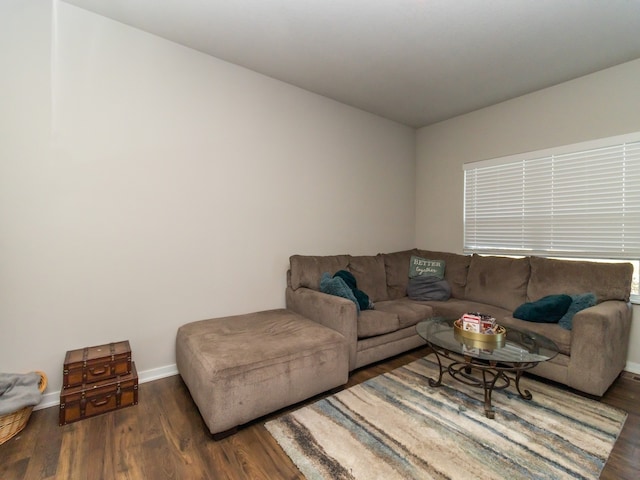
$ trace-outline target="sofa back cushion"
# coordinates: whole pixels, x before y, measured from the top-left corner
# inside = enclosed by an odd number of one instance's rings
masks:
[[[312,256],[294,255],[290,257],[290,285],[293,290],[303,287],[319,290],[322,273],[327,272],[333,276],[339,270],[347,269],[350,257],[347,255],[323,256]]]
[[[384,261],[386,276],[387,292],[389,300],[395,300],[406,296],[409,277],[410,256],[417,254],[415,249],[385,254],[382,254]]]
[[[444,279],[448,282],[451,289],[451,298],[465,298],[465,289],[471,257],[472,256],[445,252],[430,251],[418,249],[417,254],[418,256],[432,260],[445,260],[445,268]]]
[[[358,289],[366,293],[372,302],[383,301],[388,299],[384,258],[381,254],[374,256],[349,256],[349,262],[348,269],[354,276],[356,280]]]
[[[598,302],[609,300],[618,300],[629,301],[633,271],[633,266],[629,263],[605,263],[595,262],[551,259],[540,257],[530,257],[531,275],[527,291],[527,297],[529,301],[536,300],[547,295],[564,293],[570,295],[591,292],[595,293]]]
[[[482,256],[474,254],[471,258],[465,291],[465,299],[501,307],[513,311],[527,300],[527,290],[530,274],[529,258],[513,258],[493,256]]]

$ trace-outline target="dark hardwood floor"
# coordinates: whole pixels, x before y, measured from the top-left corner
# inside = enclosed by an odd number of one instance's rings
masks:
[[[62,427],[58,426],[58,408],[54,407],[34,412],[27,427],[20,435],[0,446],[0,480],[71,479],[75,480],[118,479],[270,479],[299,479],[303,477],[262,425],[267,418],[260,419],[240,429],[236,434],[219,441],[212,440],[184,384],[179,375],[140,385],[138,405],[85,420]],[[627,411],[629,416],[601,477],[609,480],[638,479],[640,470],[640,381],[635,375],[623,374],[601,400]],[[428,352],[422,348],[352,373],[347,386],[351,386],[415,360]]]

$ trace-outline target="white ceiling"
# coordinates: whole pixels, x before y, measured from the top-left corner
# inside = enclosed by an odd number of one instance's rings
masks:
[[[640,0],[64,0],[69,3],[302,88],[413,127],[424,126],[635,59],[640,58]]]

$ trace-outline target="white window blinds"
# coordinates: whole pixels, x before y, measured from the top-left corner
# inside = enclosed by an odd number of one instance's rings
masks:
[[[562,257],[640,259],[640,131],[639,133],[469,164],[465,164],[464,247],[466,253],[518,254]]]

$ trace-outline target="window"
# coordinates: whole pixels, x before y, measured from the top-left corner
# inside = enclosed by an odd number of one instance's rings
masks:
[[[464,251],[470,253],[512,255],[536,255],[552,257],[623,260],[631,261],[636,266],[633,295],[638,295],[638,260],[640,256],[640,132],[631,134],[518,155],[465,164]]]

